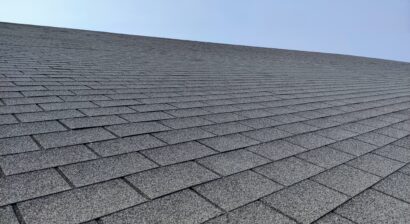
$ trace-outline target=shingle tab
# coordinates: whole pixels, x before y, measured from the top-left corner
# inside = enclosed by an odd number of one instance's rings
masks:
[[[127,136],[142,134],[154,132],[165,131],[171,129],[157,122],[142,122],[140,123],[120,124],[118,125],[108,126],[107,129],[122,137]]]
[[[23,153],[12,155],[0,157],[0,165],[4,173],[8,175],[26,172],[58,166],[92,159],[96,158],[97,156],[84,146],[72,146],[70,147],[65,147],[61,148]]]
[[[228,151],[253,145],[260,143],[257,141],[242,135],[238,134],[232,134],[230,135],[220,136],[206,139],[198,141],[205,145],[206,145],[216,150],[221,152]]]
[[[291,224],[295,224],[297,223],[276,211],[260,202],[255,202],[240,208],[228,213],[227,215],[220,216],[216,218],[205,223],[206,224],[223,224],[227,223],[248,224]]]
[[[143,134],[145,135],[140,135],[136,136],[121,138],[111,140],[96,142],[87,145],[97,153],[102,156],[109,156],[121,154],[131,152],[163,146],[166,144],[161,141],[148,134]]]
[[[380,156],[375,154],[370,153],[359,157],[353,160],[348,162],[348,164],[359,169],[361,169],[373,174],[380,176],[386,176],[392,173],[404,165],[404,163],[403,163],[383,157]]]
[[[251,151],[261,155],[274,161],[277,160],[292,156],[303,152],[307,150],[306,149],[301,147],[282,140],[278,140],[272,142],[260,144],[255,146],[248,147],[247,149]]]
[[[21,137],[16,137],[10,138],[0,139],[0,155],[3,155],[12,154],[31,151],[35,151],[40,149],[30,136],[23,136]]]
[[[305,180],[295,185],[275,193],[272,195],[264,198],[263,201],[267,202],[270,205],[287,215],[294,218],[301,223],[310,223],[321,217],[323,215],[340,205],[348,199],[348,197],[336,191],[332,190],[310,180]]]
[[[335,212],[357,223],[410,223],[410,204],[403,202],[382,193],[372,190],[367,190],[345,204],[338,208],[337,208]]]
[[[93,160],[78,163],[64,166],[60,167],[60,169],[75,186],[82,186],[104,181],[131,174],[156,167],[157,165],[144,157],[138,153],[130,153],[126,154]]]
[[[116,137],[102,128],[90,128],[88,129],[73,130],[64,132],[58,132],[45,134],[35,135],[34,138],[45,148],[51,148],[65,146],[80,144],[111,139]]]
[[[351,196],[353,196],[368,188],[381,179],[376,176],[362,171],[346,165],[342,165],[337,167],[336,167],[326,171],[312,178],[314,180],[317,182]]]
[[[170,146],[166,146],[154,149],[141,151],[142,153],[156,162],[162,165],[167,165],[182,162],[199,158],[210,155],[215,154],[215,151],[203,145],[196,142],[186,142],[188,143],[183,143],[175,145]]]
[[[241,150],[237,150],[215,155],[204,158],[198,160],[199,163],[205,166],[219,174],[224,176],[239,172],[245,170],[250,169],[254,167],[262,165],[270,161],[258,155],[243,149]]]
[[[0,178],[0,206],[6,205],[30,199],[54,193],[70,189],[70,187],[66,181],[60,176],[56,170],[50,169],[46,169],[48,170],[37,171],[18,175],[8,176]]]
[[[193,162],[187,162],[179,164],[167,166],[142,172],[126,177],[129,181],[149,197],[154,198],[170,193],[215,179],[219,177],[218,175],[212,172]]]
[[[66,128],[59,123],[55,121],[43,121],[45,122],[23,123],[15,124],[3,125],[0,130],[0,138],[28,135],[53,132],[62,131],[66,130]]]
[[[124,182],[120,180],[111,181],[72,190],[24,202],[18,204],[19,209],[25,221],[31,224],[56,223],[78,223],[87,221],[139,204],[145,201],[145,199]]]
[[[29,122],[42,121],[53,120],[69,118],[82,117],[85,115],[76,110],[59,110],[57,111],[48,111],[38,112],[26,113],[16,114],[17,118],[24,122]]]
[[[11,206],[6,206],[4,207],[0,207],[0,220],[5,224],[19,224],[19,222]]]
[[[216,135],[210,133],[199,128],[187,128],[189,129],[184,129],[167,131],[153,134],[156,137],[170,144],[174,144],[184,142],[206,138],[212,137]]]
[[[110,125],[118,124],[127,123],[127,121],[117,116],[113,115],[109,115],[105,116],[87,117],[76,118],[73,118],[61,120],[61,122],[71,129],[75,129],[84,128],[94,127]]]
[[[299,159],[294,157],[290,157],[276,162],[270,163],[260,167],[254,169],[254,171],[259,173],[283,185],[288,186],[308,178],[321,172],[325,170],[320,167],[305,161]]]
[[[198,192],[202,195],[222,208],[229,211],[253,201],[255,201],[264,196],[281,189],[281,185],[277,184],[272,181],[263,177],[262,176],[251,171],[246,171],[225,178],[216,180],[211,182],[200,185],[194,188]]]
[[[148,223],[158,223],[181,224],[198,224],[203,222],[220,214],[222,212],[211,204],[190,190],[187,190],[169,195],[120,212],[102,218],[102,223],[119,224]]]

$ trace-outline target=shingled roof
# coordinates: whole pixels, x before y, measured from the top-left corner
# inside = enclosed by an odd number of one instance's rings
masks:
[[[94,224],[157,223],[319,223],[410,223],[410,64],[399,62],[339,55],[194,42],[97,32],[0,23],[0,224],[49,224],[83,223]]]

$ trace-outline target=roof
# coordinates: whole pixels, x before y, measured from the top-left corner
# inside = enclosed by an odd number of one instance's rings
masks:
[[[410,223],[410,64],[400,62],[340,55],[216,44],[76,30],[0,23],[0,223],[15,224],[74,223],[113,224],[122,223]]]

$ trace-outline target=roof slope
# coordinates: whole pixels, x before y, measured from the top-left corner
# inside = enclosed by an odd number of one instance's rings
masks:
[[[390,223],[410,223],[410,64],[383,60],[340,55],[214,44],[75,30],[1,23],[0,31],[0,223],[40,224],[49,223],[208,223]]]

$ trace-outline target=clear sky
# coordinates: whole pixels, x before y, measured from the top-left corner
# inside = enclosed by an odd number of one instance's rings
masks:
[[[0,0],[0,21],[73,28],[182,39],[256,46],[347,54],[396,60],[410,62],[410,0],[225,0]]]

